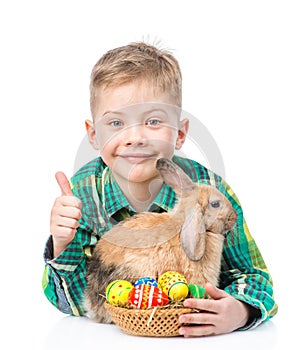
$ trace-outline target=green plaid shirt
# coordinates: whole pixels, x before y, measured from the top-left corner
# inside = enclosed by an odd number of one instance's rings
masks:
[[[102,235],[106,232],[116,223],[135,214],[111,172],[101,158],[96,158],[81,168],[71,179],[71,187],[74,195],[82,201],[82,216],[75,238],[57,258],[53,259],[53,248],[51,235],[47,243],[44,254],[45,264],[43,279],[43,287],[45,295],[53,305],[63,312],[79,316],[85,314],[83,303],[83,296],[86,285],[86,266],[95,245]],[[277,306],[273,297],[272,279],[258,248],[247,227],[239,201],[231,189],[222,178],[195,161],[175,156],[172,160],[179,165],[191,178],[195,182],[215,186],[229,199],[238,215],[237,223],[232,231],[225,238],[221,264],[220,287],[237,299],[248,303],[260,311],[260,315],[244,328],[253,327],[275,315],[277,311]],[[173,189],[164,183],[161,189],[148,211],[162,212],[171,210],[176,203],[176,195]]]

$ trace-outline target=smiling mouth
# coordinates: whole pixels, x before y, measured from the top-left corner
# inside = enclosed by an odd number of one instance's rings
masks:
[[[124,155],[120,155],[120,157],[126,160],[131,163],[140,163],[147,160],[156,158],[156,155],[152,154],[122,154]]]

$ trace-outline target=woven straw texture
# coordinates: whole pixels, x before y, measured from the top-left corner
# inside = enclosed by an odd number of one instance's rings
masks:
[[[110,305],[106,301],[104,305],[111,317],[113,322],[121,329],[125,332],[132,335],[141,336],[164,337],[170,337],[179,336],[178,330],[181,325],[178,320],[178,317],[183,314],[192,312],[192,309],[186,308],[170,308],[164,307],[144,310],[136,309],[132,309]]]

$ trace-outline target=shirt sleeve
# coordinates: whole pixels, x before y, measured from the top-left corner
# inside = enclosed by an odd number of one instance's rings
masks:
[[[62,253],[57,257],[53,259],[53,248],[52,239],[51,235],[46,245],[44,254],[45,266],[43,278],[42,282],[44,293],[50,302],[61,311],[68,314],[79,316],[85,313],[82,303],[83,296],[86,283],[86,265],[89,249],[81,244],[82,230],[79,226],[74,239]]]
[[[231,202],[238,215],[237,222],[234,228],[227,236],[224,242],[223,256],[222,256],[220,280],[220,287],[235,298],[248,304],[254,308],[252,316],[246,326],[240,329],[241,330],[253,328],[272,317],[277,313],[278,307],[274,300],[273,287],[273,280],[256,243],[250,233],[244,217],[242,209],[237,198],[229,186],[222,179],[220,190],[225,193],[227,197]]]
[[[51,235],[46,245],[44,254],[45,266],[42,282],[44,293],[50,302],[61,311],[65,313],[80,316],[85,314],[84,303],[84,292],[86,285],[86,268],[88,259],[91,257],[93,249],[102,232],[108,229],[104,220],[101,216],[100,209],[99,197],[96,192],[95,177],[84,174],[83,179],[80,178],[74,185],[71,178],[70,184],[74,195],[82,201],[82,214],[76,234],[73,240],[58,257],[53,258],[53,244]]]

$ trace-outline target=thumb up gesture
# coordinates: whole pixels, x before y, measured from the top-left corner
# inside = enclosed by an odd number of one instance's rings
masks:
[[[50,224],[50,231],[52,235],[53,241],[53,252],[54,258],[58,256],[68,245],[74,238],[79,224],[78,222],[81,217],[81,209],[82,205],[80,200],[73,195],[69,182],[66,176],[63,172],[57,172],[55,175],[56,179],[61,191],[61,196],[56,198],[53,206],[51,211]]]

